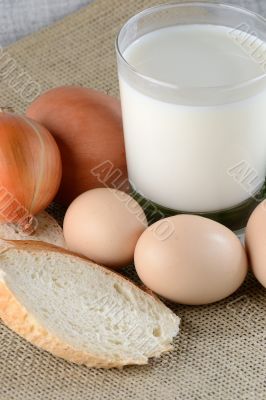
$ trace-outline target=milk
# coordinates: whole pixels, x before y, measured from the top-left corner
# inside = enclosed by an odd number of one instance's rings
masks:
[[[124,51],[123,56],[138,73],[149,77],[151,84],[157,85],[159,80],[165,82],[170,88],[174,85],[195,90],[195,99],[192,95],[192,105],[182,100],[182,89],[176,98],[160,95],[160,84],[155,95],[149,94],[140,82],[128,78],[121,71],[119,76],[126,150],[129,178],[132,185],[142,196],[162,206],[185,212],[207,212],[221,210],[236,206],[249,198],[262,186],[266,171],[266,91],[265,84],[258,82],[254,87],[242,83],[260,77],[264,72],[260,63],[246,51],[245,46],[235,39],[232,28],[210,25],[186,25],[163,28],[146,34],[133,43]],[[223,101],[217,102],[215,98],[216,88],[234,85],[245,86],[236,100],[225,91]],[[197,99],[197,88],[213,88],[214,95],[202,104]],[[240,180],[249,179],[248,185]],[[252,171],[253,175],[249,177],[248,171]],[[258,46],[258,41],[254,41],[254,46]]]

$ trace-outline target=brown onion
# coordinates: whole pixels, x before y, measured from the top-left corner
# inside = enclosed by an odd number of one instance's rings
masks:
[[[63,203],[67,205],[80,194],[90,189],[107,186],[124,190],[128,190],[127,173],[120,102],[115,98],[92,89],[79,87],[67,86],[52,89],[37,98],[27,110],[27,115],[45,126],[53,135],[59,147],[62,157],[63,172],[62,181],[57,198]]]
[[[58,189],[61,178],[61,159],[59,151],[55,141],[50,133],[44,127],[28,118],[11,113],[1,112],[0,115],[0,222],[9,222],[18,223],[24,230],[28,229],[34,215],[45,209],[53,199]]]

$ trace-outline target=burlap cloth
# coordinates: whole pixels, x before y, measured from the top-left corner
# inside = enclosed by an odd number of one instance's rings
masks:
[[[140,400],[174,399],[185,400],[259,400],[266,399],[266,360],[265,356],[266,332],[266,292],[250,275],[244,286],[233,296],[226,300],[210,306],[194,307],[171,305],[173,309],[182,319],[181,334],[175,342],[175,348],[173,352],[151,362],[148,366],[138,367],[129,367],[122,370],[96,370],[70,364],[33,347],[0,324],[0,400],[60,400],[84,400],[89,399],[102,400],[106,399],[115,400],[133,399]],[[114,48],[114,38],[118,29],[127,18],[138,10],[156,2],[148,0],[98,0],[94,4],[48,29],[21,41],[1,53],[0,62],[0,106],[11,106],[19,111],[23,111],[32,97],[30,86],[37,91],[64,84],[80,84],[100,89],[115,95],[118,94]],[[63,212],[59,207],[53,206],[52,211],[58,218],[62,218]]]

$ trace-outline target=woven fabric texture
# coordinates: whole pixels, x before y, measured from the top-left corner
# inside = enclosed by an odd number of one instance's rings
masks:
[[[266,292],[250,275],[241,289],[231,297],[221,302],[209,306],[193,307],[168,304],[182,319],[181,333],[175,342],[174,351],[152,361],[147,366],[135,367],[128,367],[123,370],[95,370],[65,362],[35,348],[12,332],[0,323],[0,400],[150,400],[266,400],[266,359],[265,355],[266,333]],[[58,23],[54,26],[19,42],[4,50],[0,53],[0,106],[10,106],[21,113],[39,92],[51,87],[66,84],[78,84],[92,87],[105,91],[114,95],[118,95],[114,46],[114,38],[119,28],[127,18],[142,9],[156,2],[151,0],[97,0],[88,7]],[[54,205],[49,210],[61,221],[63,216],[63,209]],[[254,2],[245,0],[241,4],[261,11]],[[134,277],[133,267],[127,269],[126,274]]]
[[[14,42],[20,38],[37,31],[41,28],[49,25],[54,22],[88,4],[94,0],[2,0],[0,3],[0,42],[1,46],[5,46]]]

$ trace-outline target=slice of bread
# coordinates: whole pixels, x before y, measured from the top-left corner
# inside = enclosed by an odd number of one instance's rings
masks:
[[[41,241],[54,244],[55,245],[66,248],[67,247],[64,238],[62,229],[54,218],[45,211],[37,215],[37,228],[34,234],[30,235],[25,234],[17,225],[10,223],[4,223],[0,224],[0,238],[10,240],[34,240]]]
[[[103,368],[120,367],[130,364],[147,364],[149,357],[158,357],[161,353],[171,350],[173,337],[177,335],[179,327],[179,318],[152,294],[141,289],[124,277],[73,253],[61,248],[40,242],[28,241],[2,241],[0,252],[0,317],[8,327],[35,345],[69,361],[93,367]]]

